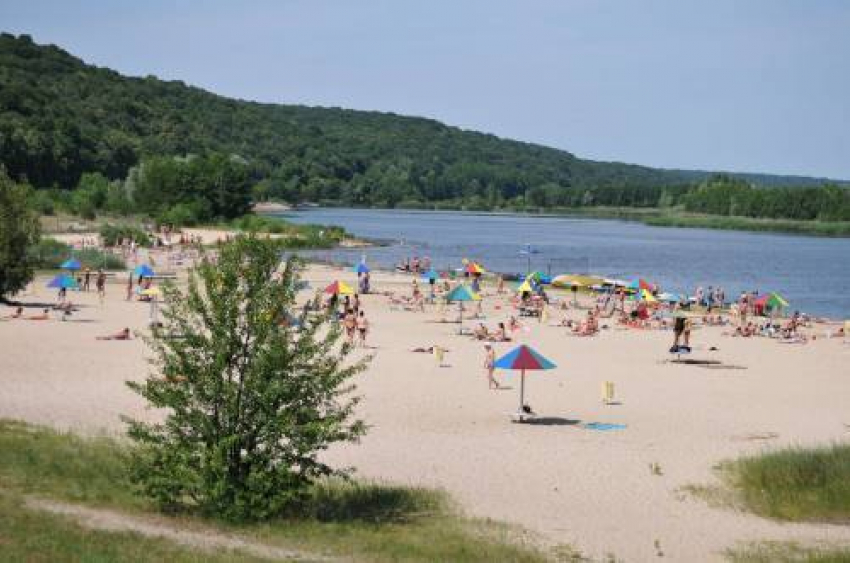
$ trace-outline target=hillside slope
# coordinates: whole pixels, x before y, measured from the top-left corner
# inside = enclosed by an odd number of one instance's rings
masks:
[[[477,198],[484,202],[509,201],[535,188],[553,193],[570,188],[673,186],[705,180],[707,172],[652,169],[642,166],[582,160],[567,152],[447,126],[436,121],[384,113],[249,102],[225,98],[180,82],[123,76],[111,70],[88,65],[57,47],[36,45],[28,36],[1,35],[0,40],[0,162],[14,178],[25,178],[38,187],[74,188],[83,172],[97,171],[113,179],[124,178],[130,168],[147,156],[219,153],[238,155],[247,160],[256,181],[267,180],[266,194],[289,199],[334,200],[357,204],[395,204],[406,201],[430,201]],[[753,175],[747,179],[762,184],[809,185],[822,183],[819,179]]]

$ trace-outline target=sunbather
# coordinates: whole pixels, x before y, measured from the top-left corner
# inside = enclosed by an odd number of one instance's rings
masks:
[[[100,336],[96,337],[97,340],[131,340],[130,332],[130,328],[125,328],[114,335]]]

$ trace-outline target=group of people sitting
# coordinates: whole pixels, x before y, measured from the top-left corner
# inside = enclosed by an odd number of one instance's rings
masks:
[[[513,339],[509,336],[508,331],[504,322],[499,322],[496,329],[491,331],[481,322],[472,332],[472,337],[479,341],[500,342],[509,342]],[[510,323],[511,327],[511,331],[519,329],[519,324],[514,317],[511,317]]]

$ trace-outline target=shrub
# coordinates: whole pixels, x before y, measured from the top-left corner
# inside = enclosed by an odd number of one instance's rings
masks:
[[[222,246],[216,264],[206,259],[191,273],[187,291],[165,287],[164,327],[149,339],[158,373],[142,383],[127,382],[154,407],[167,413],[164,425],[130,421],[129,436],[140,444],[134,465],[136,478],[145,492],[167,510],[190,506],[233,520],[251,520],[272,517],[305,497],[315,479],[336,473],[316,456],[334,442],[356,440],[364,431],[363,423],[351,419],[357,400],[348,394],[354,389],[349,380],[365,367],[365,360],[347,365],[348,347],[341,344],[340,326],[323,317],[307,321],[298,330],[280,320],[299,316],[295,301],[300,263],[293,258],[280,269],[279,247],[271,241],[242,236]]]
[[[136,241],[136,243],[142,246],[149,246],[153,243],[147,233],[139,228],[126,225],[118,225],[106,224],[101,227],[99,232],[103,245],[108,246],[113,246],[120,243],[123,239],[128,238]]]

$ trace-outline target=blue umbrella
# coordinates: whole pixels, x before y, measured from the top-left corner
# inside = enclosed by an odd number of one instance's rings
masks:
[[[151,277],[155,276],[155,272],[151,267],[146,264],[143,264],[136,267],[133,271],[134,276]]]
[[[370,270],[366,264],[362,262],[360,262],[354,269],[357,274],[361,274],[370,272]]]
[[[78,259],[70,258],[61,264],[59,268],[70,270],[77,270],[81,268],[81,264]]]
[[[436,280],[439,276],[438,272],[432,269],[431,269],[422,274],[422,279],[428,280],[428,281],[432,280]]]
[[[74,289],[78,288],[77,282],[73,277],[63,273],[58,275],[49,282],[47,286],[48,288],[67,289]]]

